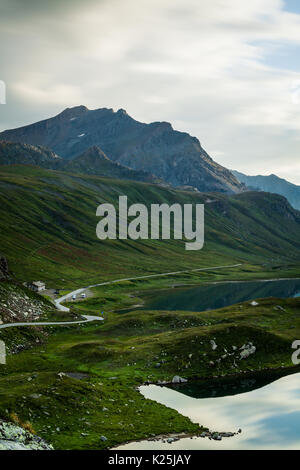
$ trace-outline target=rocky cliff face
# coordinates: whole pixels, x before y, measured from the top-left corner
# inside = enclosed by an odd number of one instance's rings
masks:
[[[198,139],[186,133],[175,131],[168,122],[156,122],[149,124],[138,122],[132,118],[122,109],[116,112],[111,109],[104,108],[95,110],[89,110],[83,106],[78,106],[64,111],[55,117],[24,127],[0,133],[0,139],[48,147],[65,159],[72,159],[93,146],[99,147],[110,159],[134,170],[150,173],[176,186],[192,186],[201,191],[213,191],[234,193],[241,191],[243,187],[237,180],[230,171],[215,163],[202,147]]]

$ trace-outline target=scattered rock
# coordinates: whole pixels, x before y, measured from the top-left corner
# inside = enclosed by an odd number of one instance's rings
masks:
[[[172,383],[175,384],[186,383],[187,381],[187,379],[182,378],[179,376],[174,376],[172,380]]]
[[[221,436],[225,438],[234,437],[235,435],[235,433],[229,432],[223,432],[225,433],[220,433],[220,437]]]
[[[256,347],[251,343],[250,343],[243,346],[242,346],[240,354],[240,359],[245,359],[252,355],[256,352]]]
[[[286,311],[282,306],[278,305],[274,307],[274,310],[281,311],[285,313],[286,313]]]
[[[213,433],[211,436],[212,439],[217,441],[221,441],[222,440],[222,436],[218,433]]]

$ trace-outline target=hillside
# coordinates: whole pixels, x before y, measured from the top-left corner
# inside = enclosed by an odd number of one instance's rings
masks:
[[[255,176],[249,176],[244,174],[237,171],[233,171],[233,173],[240,182],[245,184],[248,188],[252,189],[274,193],[281,195],[287,198],[291,205],[296,209],[300,210],[300,186],[291,183],[284,179],[280,178],[274,174],[266,176],[259,175]]]
[[[230,193],[240,192],[243,188],[230,171],[214,162],[201,145],[198,139],[186,133],[175,131],[169,122],[156,122],[148,124],[138,122],[121,109],[116,112],[106,108],[90,110],[83,106],[68,108],[55,117],[16,129],[4,131],[0,135],[0,139],[47,147],[65,159],[72,159],[94,146],[100,147],[103,152],[112,160],[135,170],[150,173],[175,186],[189,186],[194,187],[201,191],[214,191]]]
[[[6,280],[10,278],[9,272],[7,260],[4,256],[0,254],[0,280]]]
[[[248,302],[218,310],[199,313],[191,312],[142,311],[121,315],[110,312],[104,324],[59,329],[49,336],[47,343],[12,356],[6,368],[0,369],[0,418],[7,419],[14,416],[31,426],[37,434],[58,450],[96,450],[110,448],[125,442],[152,438],[163,434],[200,435],[205,429],[172,409],[146,398],[137,389],[144,383],[157,383],[170,382],[176,376],[184,377],[191,382],[201,379],[199,389],[214,392],[232,380],[236,386],[242,385],[245,392],[300,370],[291,366],[291,344],[300,333],[299,299],[259,299],[259,308],[255,308]],[[92,300],[81,304],[83,311],[102,308],[103,302],[91,305]],[[199,416],[200,425],[211,425],[211,431],[219,431],[215,422],[202,422],[203,417]],[[253,344],[255,352],[243,359],[242,353]],[[238,431],[238,420],[237,425],[225,431]],[[211,341],[216,342],[217,348],[212,350]]]
[[[185,192],[150,184],[71,174],[32,167],[31,166],[0,166],[0,205],[1,251],[7,256],[12,271],[23,280],[41,279],[50,283],[53,287],[80,286],[97,281],[130,275],[159,273],[191,268],[213,266],[243,261],[258,263],[294,263],[300,260],[300,213],[293,209],[283,197],[259,192],[249,192],[236,195],[209,194]],[[203,250],[191,253],[184,250],[184,241],[164,241],[154,240],[132,241],[101,241],[96,238],[96,226],[99,220],[96,216],[96,208],[100,203],[110,202],[117,206],[119,194],[127,194],[129,204],[140,202],[148,206],[152,203],[205,203],[205,246]]]

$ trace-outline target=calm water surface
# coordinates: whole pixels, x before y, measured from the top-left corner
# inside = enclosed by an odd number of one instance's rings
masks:
[[[238,450],[255,449],[300,449],[300,373],[277,379],[264,378],[240,379],[232,383],[219,381],[202,384],[187,384],[176,389],[156,386],[143,386],[139,389],[145,397],[156,401],[176,410],[189,418],[194,422],[201,424],[213,431],[224,432],[237,432],[241,427],[242,433],[231,438],[224,438],[220,441],[199,438],[183,439],[172,444],[148,441],[136,442],[119,447],[119,449],[134,450],[187,450],[234,449]],[[171,289],[146,297],[145,307],[152,310],[166,310],[203,311],[225,307],[240,302],[269,297],[287,298],[300,296],[300,279],[285,280],[217,283],[202,285],[198,287],[180,289]]]
[[[211,383],[209,387],[189,384],[178,390],[153,385],[140,387],[141,393],[147,398],[154,400],[178,411],[183,415],[187,416],[194,422],[199,423],[207,427],[212,431],[225,432],[236,432],[240,427],[243,433],[231,438],[225,438],[221,441],[215,441],[201,438],[183,439],[172,444],[146,441],[136,442],[119,447],[118,449],[135,450],[189,450],[232,449],[236,450],[257,449],[295,449],[300,450],[300,373],[279,379],[272,383],[253,390],[257,386],[261,386],[260,382],[240,380],[239,383],[226,385],[223,394],[219,385]]]
[[[234,282],[207,284],[191,288],[180,288],[164,290],[163,293],[159,292],[146,298],[145,306],[143,307],[152,310],[165,310],[169,311],[178,310],[199,312],[209,310],[221,308],[241,302],[262,298],[274,297],[283,298],[300,297],[300,279],[291,279],[289,280],[263,281],[239,282]]]

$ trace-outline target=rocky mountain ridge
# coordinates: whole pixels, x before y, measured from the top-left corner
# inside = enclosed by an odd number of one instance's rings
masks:
[[[0,140],[22,143],[47,147],[63,158],[69,160],[74,158],[95,146],[100,148],[111,160],[134,170],[152,174],[174,186],[188,186],[196,188],[200,191],[234,193],[242,191],[243,187],[231,172],[214,161],[202,147],[198,139],[184,132],[175,131],[170,123],[164,122],[142,123],[129,116],[125,110],[121,109],[115,112],[111,109],[105,108],[90,110],[83,105],[66,109],[55,117],[16,129],[0,132]]]
[[[44,147],[40,146],[35,146],[27,144],[21,143],[14,143],[6,141],[0,141],[0,165],[22,164],[31,165],[36,165],[45,168],[49,168],[56,169],[59,165],[62,160],[60,157],[50,150]]]

